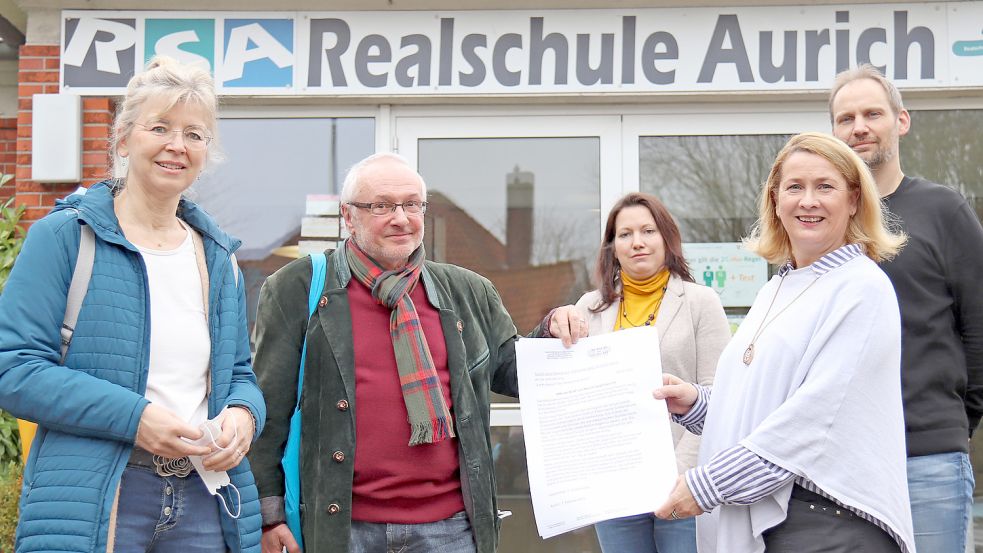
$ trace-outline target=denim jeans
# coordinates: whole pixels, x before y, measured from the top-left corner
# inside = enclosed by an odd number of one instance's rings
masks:
[[[973,498],[974,478],[968,454],[958,452],[907,458],[907,472],[917,552],[938,553],[965,553],[967,531],[970,523]]]
[[[447,519],[430,523],[412,524],[378,523],[352,521],[350,553],[476,553],[476,547],[467,514],[462,511]]]
[[[128,465],[123,473],[120,487],[114,552],[122,553],[223,553],[227,550],[222,533],[219,508],[216,497],[209,494],[204,484],[195,472],[184,478],[158,476],[152,468]]]
[[[594,525],[603,553],[697,553],[696,541],[695,518],[676,520],[662,520],[651,514],[643,514],[604,521]]]

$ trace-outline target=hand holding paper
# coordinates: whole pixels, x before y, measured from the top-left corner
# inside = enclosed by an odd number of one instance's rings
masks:
[[[523,339],[516,346],[521,404],[532,500],[540,536],[549,537],[603,520],[653,511],[665,502],[676,481],[677,471],[665,402],[654,400],[651,393],[662,381],[657,329],[653,327],[642,327],[583,339],[567,349],[556,339]]]

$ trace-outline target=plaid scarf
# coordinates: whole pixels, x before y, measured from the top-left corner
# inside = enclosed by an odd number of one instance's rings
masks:
[[[425,257],[424,248],[422,244],[410,255],[407,265],[397,270],[385,271],[356,245],[352,238],[345,241],[348,264],[353,275],[358,281],[370,289],[374,299],[392,310],[390,330],[402,392],[411,430],[409,446],[437,442],[455,436],[452,417],[445,402],[439,380],[419,317],[410,295],[419,281]]]

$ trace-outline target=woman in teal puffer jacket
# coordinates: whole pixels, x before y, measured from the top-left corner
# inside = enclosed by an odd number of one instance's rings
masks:
[[[40,425],[25,470],[16,545],[17,553],[48,551],[189,553],[222,551],[258,553],[261,532],[257,490],[244,455],[264,424],[265,404],[251,368],[244,287],[232,253],[241,243],[222,232],[205,212],[181,197],[207,163],[216,121],[215,87],[207,72],[166,59],[156,59],[131,81],[114,123],[111,151],[119,180],[98,183],[85,193],[72,195],[32,227],[0,301],[0,407]],[[84,225],[96,236],[92,275],[65,360],[61,359],[59,335]],[[211,496],[202,479],[227,473],[232,483]]]

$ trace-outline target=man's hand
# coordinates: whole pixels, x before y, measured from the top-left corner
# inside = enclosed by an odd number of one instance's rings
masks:
[[[548,325],[548,333],[555,338],[560,338],[565,347],[569,347],[579,339],[588,336],[589,331],[587,322],[574,305],[567,305],[555,309]]]
[[[261,541],[261,553],[282,553],[284,548],[286,548],[287,553],[302,553],[301,549],[294,538],[288,527],[285,523],[281,523],[267,530],[263,531]]]

